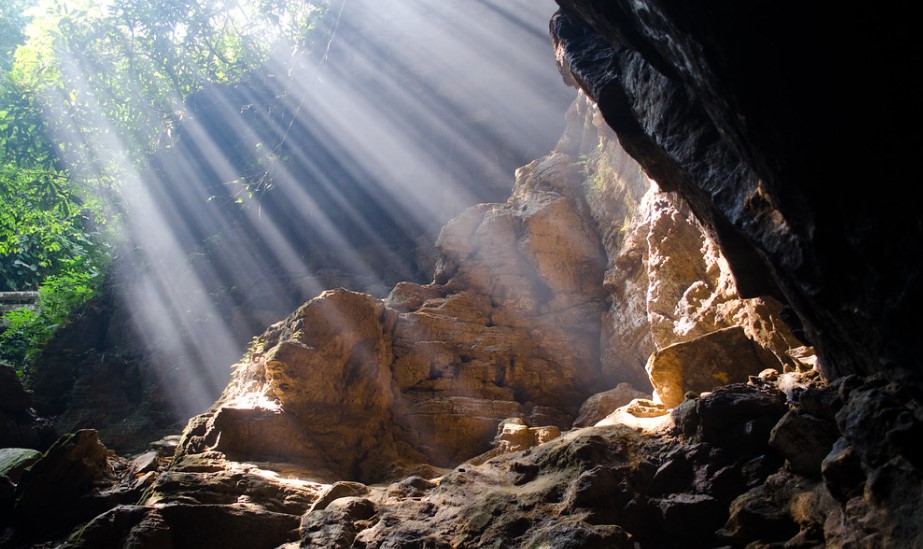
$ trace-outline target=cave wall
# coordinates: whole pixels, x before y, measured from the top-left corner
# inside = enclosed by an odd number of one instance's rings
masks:
[[[743,291],[749,295],[777,292],[794,308],[821,357],[820,369],[830,377],[887,370],[918,371],[920,362],[914,343],[914,315],[920,304],[921,246],[923,230],[913,201],[896,199],[891,191],[912,176],[914,108],[906,108],[920,92],[907,69],[919,58],[920,45],[911,39],[910,18],[887,10],[859,10],[771,3],[712,2],[706,7],[659,1],[558,0],[561,10],[551,23],[563,72],[595,99],[606,121],[615,129],[624,147],[663,188],[681,193],[724,250]]]

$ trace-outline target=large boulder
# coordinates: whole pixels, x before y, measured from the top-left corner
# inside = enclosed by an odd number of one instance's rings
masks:
[[[683,402],[690,391],[696,395],[726,384],[746,382],[750,376],[755,376],[765,369],[781,366],[773,355],[760,353],[760,347],[747,337],[742,327],[737,326],[718,330],[688,341],[673,344],[652,354],[647,367],[656,395],[663,404],[671,408]]]
[[[89,519],[116,504],[138,497],[138,493],[105,491],[113,482],[116,476],[111,463],[109,450],[101,444],[95,431],[83,430],[61,436],[22,476],[16,487],[15,501],[12,516],[20,535],[28,539],[34,536],[45,539],[68,532],[74,525]]]

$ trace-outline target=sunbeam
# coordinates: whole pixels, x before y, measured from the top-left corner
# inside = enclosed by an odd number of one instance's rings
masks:
[[[169,135],[154,156],[134,164],[127,150],[143,148],[140,131],[123,132],[105,120],[103,106],[90,102],[97,134],[80,132],[80,118],[58,140],[75,144],[75,167],[97,166],[96,177],[117,167],[123,196],[119,200],[125,241],[114,268],[133,332],[143,342],[162,379],[171,379],[175,411],[182,417],[205,409],[217,396],[250,338],[323,289],[343,286],[384,296],[398,280],[426,281],[433,277],[432,248],[442,224],[477,202],[506,200],[516,167],[550,150],[563,127],[563,112],[572,97],[552,65],[545,23],[555,7],[553,2],[470,0],[463,2],[342,0],[330,3],[312,49],[276,41],[263,65],[233,84],[210,85],[181,100],[184,89],[169,90]],[[66,63],[68,81],[88,83],[106,67],[79,57]],[[68,97],[48,97],[48,116],[68,117]],[[187,41],[195,29],[180,20],[168,33],[174,40]],[[244,26],[247,15],[239,11],[211,21]],[[157,71],[158,60],[150,56],[137,59],[137,71]],[[281,26],[264,33],[264,40],[283,38]],[[130,80],[129,87],[143,94],[146,81]],[[291,12],[277,18],[306,19],[307,14]],[[95,92],[84,84],[88,98]]]

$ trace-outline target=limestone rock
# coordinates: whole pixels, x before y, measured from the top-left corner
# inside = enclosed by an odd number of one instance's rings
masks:
[[[625,411],[632,416],[639,418],[652,418],[666,415],[669,411],[663,404],[646,399],[634,399],[625,406]]]
[[[911,544],[918,534],[919,475],[911,462],[915,455],[899,436],[911,422],[900,410],[917,408],[920,400],[913,392],[899,393],[879,380],[854,380],[828,386],[815,385],[810,374],[800,374],[800,389],[789,398],[779,385],[784,376],[751,384],[731,384],[690,400],[663,418],[674,418],[677,426],[652,429],[613,416],[596,426],[575,429],[550,439],[554,429],[530,429],[522,418],[508,418],[497,429],[497,442],[511,451],[482,460],[470,460],[432,481],[413,475],[387,487],[340,481],[331,485],[306,480],[316,473],[295,464],[233,462],[214,449],[179,455],[169,470],[147,473],[156,476],[139,506],[118,504],[69,536],[68,545],[78,547],[137,545],[143,547],[186,546],[267,547],[358,546],[521,546],[534,542],[579,547],[612,546],[683,547],[691,541],[704,545],[786,544],[790,546],[839,546],[865,539],[887,546]],[[769,446],[772,427],[789,423],[781,417],[839,418],[847,430],[823,463],[823,480],[798,473]],[[894,444],[904,449],[889,460],[854,436],[871,427],[884,431],[877,444]]]
[[[296,537],[299,518],[287,514],[272,512],[246,504],[219,505],[171,503],[155,507],[125,506],[117,507],[99,516],[68,539],[67,546],[87,549],[104,546],[130,546],[146,548],[169,547],[181,547],[274,548]]]
[[[420,402],[406,414],[405,420],[410,426],[413,438],[436,465],[443,466],[455,464],[469,457],[472,449],[486,450],[493,435],[497,430],[497,423],[503,418],[523,413],[522,405],[513,401],[494,401],[461,397],[449,397],[444,399],[436,398]]]
[[[918,382],[907,380],[903,383],[887,382],[881,375],[862,380],[847,377],[839,385],[838,397],[842,399],[842,406],[836,414],[836,423],[842,435],[823,462],[821,468],[825,486],[837,500],[843,502],[843,516],[827,534],[841,544],[867,542],[882,546],[901,546],[916,543],[923,538],[921,527],[921,495],[923,491],[923,475],[920,470],[923,463],[918,443],[922,421],[919,404],[923,390]]]
[[[680,199],[653,186],[607,132],[586,97],[581,97],[568,117],[569,152],[556,151],[519,169],[511,198],[505,203],[483,204],[466,209],[443,228],[437,240],[436,270],[432,284],[398,283],[385,301],[342,289],[325,292],[267,331],[239,366],[228,389],[211,410],[189,426],[179,454],[217,451],[232,459],[292,460],[321,474],[367,482],[397,478],[424,462],[446,468],[489,450],[498,422],[514,417],[563,429],[569,428],[587,397],[626,379],[647,386],[647,373],[640,367],[651,350],[706,335],[717,341],[727,326],[739,326],[755,343],[725,350],[724,362],[748,363],[754,354],[782,370],[776,356],[795,362],[787,353],[790,341],[767,302],[741,299],[720,253]],[[680,398],[688,390],[704,391],[739,378],[729,377],[679,388]],[[663,410],[655,407],[638,414],[663,416]],[[603,418],[622,402],[594,415]]]
[[[327,487],[322,484],[301,479],[312,476],[312,472],[284,463],[243,463],[228,461],[219,452],[205,452],[180,457],[166,471],[146,473],[156,477],[146,488],[141,505],[115,505],[72,533],[66,542],[69,547],[119,547],[126,546],[149,547],[263,547],[270,548],[297,541],[300,518]],[[135,481],[133,474],[117,482],[109,491],[118,491],[120,487]]]
[[[103,442],[122,453],[134,453],[143,451],[152,437],[165,435],[178,429],[181,425],[166,404],[168,391],[163,380],[131,357],[92,353],[85,354],[75,367],[72,385],[65,390],[69,398],[55,416],[54,423],[57,430],[64,433],[90,428],[98,431]],[[60,369],[64,366],[56,362],[75,361],[68,356],[70,349],[53,349],[43,353],[43,363],[34,368]]]
[[[715,531],[722,523],[726,512],[721,503],[712,496],[705,494],[674,494],[665,498],[656,499],[652,502],[660,512],[662,516],[662,524],[668,525],[674,535],[678,537],[688,537],[693,540],[712,536]]]
[[[615,525],[593,525],[576,521],[561,521],[555,524],[540,528],[533,532],[526,542],[527,546],[548,547],[558,547],[572,549],[599,547],[610,547],[616,549],[627,549],[635,546],[630,537],[623,529]]]
[[[497,427],[493,443],[495,448],[469,461],[476,463],[481,463],[499,455],[524,451],[535,446],[545,443],[560,436],[561,432],[559,428],[554,426],[529,427],[520,418],[512,418],[502,421]]]
[[[830,496],[815,483],[779,473],[769,477],[764,485],[756,487],[735,499],[731,504],[729,519],[719,533],[726,541],[734,544],[759,542],[763,544],[782,543],[792,546],[816,546],[824,544],[823,533],[826,517],[839,515],[835,503]]]
[[[41,457],[41,453],[35,450],[19,448],[1,448],[0,453],[0,518],[0,526],[6,526],[12,517],[16,494],[16,485],[26,470]]]
[[[628,380],[645,387],[647,380],[637,381],[651,352],[728,327],[741,326],[770,363],[773,355],[785,365],[794,368],[798,360],[788,352],[802,344],[781,319],[782,306],[769,296],[743,299],[740,295],[733,275],[723,254],[682,198],[675,194],[662,191],[656,183],[630,175],[641,172],[617,145],[609,144],[597,156],[596,169],[602,171],[603,161],[618,166],[617,185],[602,178],[602,190],[587,190],[590,206],[597,220],[614,217],[616,223],[623,219],[619,235],[604,239],[610,264],[605,276],[605,286],[611,296],[609,309],[603,321],[603,371],[613,379]],[[601,130],[602,143],[617,143]],[[592,175],[594,186],[600,183],[600,175]],[[624,202],[620,209],[611,206],[616,201]]]
[[[627,383],[619,383],[615,388],[593,395],[582,404],[577,418],[574,422],[573,427],[584,427],[592,425],[603,419],[613,411],[637,398],[644,398],[648,396]]]
[[[755,387],[744,384],[732,384],[718,389],[694,401],[694,410],[686,420],[691,424],[682,427],[683,431],[690,432],[690,426],[698,439],[723,448],[752,448],[764,450],[768,448],[771,430],[787,411],[784,394],[774,387]]]
[[[416,464],[452,465],[488,450],[499,421],[515,416],[565,429],[571,425],[581,402],[603,387],[599,362],[600,317],[606,296],[601,284],[606,260],[597,231],[579,187],[577,164],[567,155],[552,154],[519,170],[513,196],[506,204],[485,204],[470,208],[446,225],[436,243],[440,253],[434,284],[398,284],[385,301],[342,289],[325,292],[263,335],[257,347],[239,367],[231,384],[213,409],[188,427],[180,454],[216,450],[231,458],[290,459],[340,477],[370,481],[406,474]]]
[[[841,437],[834,444],[829,453],[823,460],[821,464],[821,472],[826,486],[831,495],[839,501],[845,503],[849,500],[862,494],[866,479],[866,473],[863,469],[859,456],[845,438]]]
[[[412,475],[388,487],[388,497],[420,497],[430,490],[438,486],[438,482],[426,479],[416,475]]]
[[[150,451],[137,456],[131,461],[130,468],[130,474],[139,475],[152,471],[157,470],[159,466],[159,457],[157,451]]]
[[[752,341],[746,335],[742,327],[732,327],[716,331],[684,343],[678,343],[660,350],[652,355],[646,367],[658,398],[668,407],[674,407],[682,403],[687,392],[700,393],[709,391],[719,386],[734,383],[746,382],[751,375],[755,375],[773,364],[766,364]]]

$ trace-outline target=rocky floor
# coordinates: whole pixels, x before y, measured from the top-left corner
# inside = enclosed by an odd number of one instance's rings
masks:
[[[921,453],[911,441],[921,424],[919,392],[875,379],[850,378],[825,386],[814,372],[781,374],[766,372],[747,383],[729,385],[684,402],[670,412],[648,400],[636,399],[591,426],[559,432],[530,428],[517,418],[500,423],[492,451],[448,469],[421,466],[415,474],[371,485],[325,477],[328,473],[280,463],[232,461],[216,450],[186,455],[180,447],[176,459],[151,452],[129,461],[106,451],[91,430],[64,437],[17,480],[14,506],[9,491],[2,500],[8,511],[3,547],[356,547],[554,547],[558,548],[731,546],[736,547],[910,547],[921,536]]]

